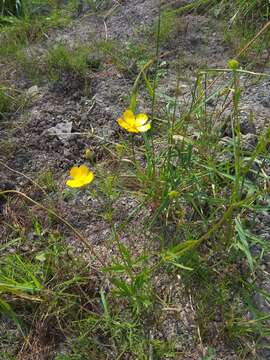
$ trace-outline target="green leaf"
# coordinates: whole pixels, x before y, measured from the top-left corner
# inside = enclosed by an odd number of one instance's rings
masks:
[[[137,96],[138,90],[136,89],[134,89],[131,95],[130,102],[130,108],[134,113],[136,112],[137,104]]]
[[[177,263],[173,261],[172,260],[171,264],[179,268],[190,271],[193,271],[194,269],[183,265],[179,263]]]
[[[147,77],[146,73],[143,71],[142,73],[145,81],[146,87],[147,90],[150,97],[153,98],[154,96],[154,91],[152,86],[148,78]]]
[[[112,283],[116,286],[121,295],[130,297],[134,295],[130,286],[125,282],[121,280],[117,279],[112,279]]]
[[[107,298],[106,300],[105,294],[103,289],[101,289],[100,293],[101,297],[101,301],[104,309],[105,315],[109,317],[109,312]]]
[[[35,259],[41,262],[45,262],[46,260],[46,253],[44,252],[41,253],[35,256]]]
[[[254,263],[252,255],[250,252],[249,246],[245,230],[242,226],[242,224],[240,219],[239,217],[235,219],[236,229],[238,236],[238,240],[240,240],[235,243],[235,247],[242,251],[246,256],[249,266],[252,272],[254,271]]]
[[[118,264],[117,265],[113,265],[109,267],[104,267],[102,270],[106,272],[121,272],[121,273],[126,271],[126,267],[124,265]]]
[[[0,312],[1,312],[5,314],[13,320],[13,321],[21,332],[23,335],[23,332],[19,321],[15,313],[11,307],[7,302],[0,298]]]
[[[123,245],[124,244],[119,244],[118,246],[122,256],[126,262],[129,268],[132,268],[132,261],[128,248]]]

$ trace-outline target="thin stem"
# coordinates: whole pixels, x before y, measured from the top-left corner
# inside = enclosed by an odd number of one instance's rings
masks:
[[[151,111],[151,118],[153,122],[154,117],[156,100],[156,96],[157,78],[160,50],[160,39],[161,19],[161,0],[159,1],[158,18],[157,36],[156,43],[156,59],[154,75],[153,88],[152,106]],[[153,137],[151,137],[151,142],[153,155],[152,158],[153,171],[153,175],[154,177],[156,172],[155,165],[155,148],[154,144]]]
[[[131,135],[131,139],[132,151],[132,155],[134,163],[135,167],[136,165],[136,161],[135,152],[134,139],[134,135]]]

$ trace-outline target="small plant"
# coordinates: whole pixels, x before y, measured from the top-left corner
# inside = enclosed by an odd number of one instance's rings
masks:
[[[51,192],[55,192],[57,191],[57,187],[54,176],[53,172],[49,170],[47,170],[43,172],[39,175],[39,183],[43,186],[45,187],[46,191]]]
[[[24,107],[27,103],[27,96],[25,96],[19,91],[13,88],[1,87],[0,88],[0,121],[8,118],[19,109]]]
[[[12,98],[9,94],[7,89],[3,88],[0,88],[0,119],[4,119],[3,118],[7,112],[8,113],[11,110],[12,106]]]
[[[0,19],[0,32],[1,42],[0,55],[13,57],[18,51],[35,42],[43,39],[47,37],[47,32],[51,29],[68,25],[71,19],[71,12],[68,8],[59,8],[53,0],[50,4],[38,1],[34,3],[31,1],[20,2],[19,0],[15,4],[21,4],[20,11],[22,15],[18,17],[12,16],[2,16]],[[49,11],[44,15],[39,11],[43,6],[49,7]]]
[[[67,72],[71,72],[80,76],[84,76],[89,68],[88,61],[88,57],[90,53],[90,49],[86,47],[79,47],[75,49],[71,49],[63,44],[59,44],[50,49],[46,57],[45,61],[47,64],[50,73],[52,77],[59,77],[61,73]]]
[[[160,44],[164,44],[170,40],[173,34],[177,32],[178,27],[177,16],[176,12],[172,10],[166,10],[161,13],[160,22],[160,28],[158,31],[158,22],[154,25],[153,32],[152,30],[153,35],[157,34],[159,30],[159,40]]]
[[[5,15],[10,16],[14,15],[19,16],[22,12],[22,5],[20,0],[1,0],[0,3],[0,15]]]

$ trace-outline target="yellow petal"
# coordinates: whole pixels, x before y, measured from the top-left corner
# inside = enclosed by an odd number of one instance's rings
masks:
[[[144,132],[148,131],[151,127],[151,125],[149,121],[147,124],[140,126],[137,127],[139,133],[140,132]]]
[[[138,133],[139,132],[138,128],[134,126],[130,126],[128,129],[129,132],[134,133]]]
[[[134,121],[135,117],[133,112],[131,110],[127,110],[123,113],[123,117],[126,122],[133,121]]]
[[[136,126],[140,126],[146,124],[148,120],[148,116],[145,114],[141,113],[141,114],[136,115],[135,122],[136,122]]]
[[[76,188],[79,187],[84,186],[84,183],[80,180],[82,179],[70,179],[72,180],[67,180],[66,185],[72,188]]]
[[[92,182],[94,178],[94,173],[90,171],[89,171],[88,175],[83,178],[82,180],[84,183],[84,185],[86,185]]]
[[[130,124],[123,119],[124,118],[119,118],[118,120],[117,118],[117,123],[123,128],[127,130],[128,130],[129,127],[130,129]]]
[[[73,166],[70,170],[70,176],[74,178],[78,176],[80,174],[80,170],[79,167],[74,166],[74,168]]]
[[[136,122],[136,119],[134,113],[130,110],[128,110],[124,112],[123,116],[123,120],[131,126],[134,126]]]
[[[82,165],[79,167],[80,171],[80,176],[87,176],[89,174],[89,170],[87,166],[86,165]]]
[[[92,182],[94,178],[94,173],[88,170],[89,171],[87,175],[85,176],[78,177],[75,179],[71,179],[67,180],[66,185],[72,188],[75,188],[82,187]]]

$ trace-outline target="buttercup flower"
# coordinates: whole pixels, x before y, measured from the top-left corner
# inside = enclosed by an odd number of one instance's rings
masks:
[[[72,179],[67,180],[66,185],[73,188],[82,187],[92,182],[94,178],[94,175],[92,171],[90,171],[86,165],[82,165],[78,167],[75,166],[71,168],[70,172],[70,176]]]
[[[126,110],[121,118],[118,118],[117,121],[120,126],[129,132],[134,133],[144,132],[148,131],[151,127],[150,121],[149,123],[148,121],[148,117],[147,115],[142,113],[140,114],[134,115],[134,113],[130,110]]]

